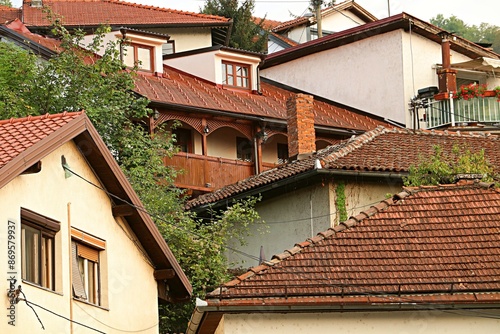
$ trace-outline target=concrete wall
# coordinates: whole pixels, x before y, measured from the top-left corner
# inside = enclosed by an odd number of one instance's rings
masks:
[[[65,156],[70,168],[83,177],[99,186],[99,181],[88,166],[86,161],[73,143],[69,142],[63,145],[48,156],[42,159],[42,171],[36,174],[18,176],[0,190],[0,218],[2,222],[0,236],[0,248],[4,254],[2,278],[0,282],[0,290],[8,291],[7,256],[7,221],[10,219],[16,222],[16,251],[15,255],[17,283],[22,285],[22,289],[28,300],[56,313],[107,333],[118,333],[122,330],[133,331],[144,329],[144,333],[158,333],[157,289],[152,266],[145,260],[144,256],[130,238],[134,237],[123,222],[112,217],[110,198],[102,191],[74,175],[66,179],[61,163],[61,155]],[[21,240],[20,211],[22,207],[59,221],[62,227],[55,237],[55,270],[56,290],[52,291],[28,282],[21,281]],[[102,290],[102,306],[97,306],[73,299],[70,281],[70,246],[69,229],[70,225],[106,241],[106,250],[100,253],[100,263]],[[2,315],[0,325],[0,333],[41,333],[41,326],[32,310],[23,301],[16,305],[15,314],[15,326],[9,325],[7,316],[9,301],[5,293],[1,296]],[[47,333],[88,333],[89,330],[58,317],[34,306]]]
[[[216,334],[224,334],[269,333],[278,334],[301,333],[339,333],[404,334],[439,333],[467,334],[472,333],[496,333],[500,327],[500,320],[480,317],[477,312],[482,312],[478,311],[451,311],[446,313],[437,311],[395,311],[387,312],[299,313],[229,314],[225,314]],[[488,313],[496,314],[497,318],[500,314],[498,310],[488,310]]]
[[[211,32],[211,28],[200,28],[193,27],[189,28],[152,28],[148,30],[166,34],[170,37],[169,41],[174,41],[175,47],[175,52],[181,52],[203,48],[212,46]]]

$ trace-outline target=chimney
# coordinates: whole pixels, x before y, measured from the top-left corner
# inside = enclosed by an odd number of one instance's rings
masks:
[[[437,70],[439,85],[439,93],[445,93],[457,90],[456,79],[456,75],[458,71],[451,69],[451,63],[450,40],[450,35],[445,32],[441,32],[440,36],[442,40],[441,46],[442,52],[442,68]]]
[[[313,97],[305,94],[297,94],[287,99],[287,121],[288,143],[288,152],[291,160],[298,160],[306,158],[316,151],[314,122],[313,105]]]

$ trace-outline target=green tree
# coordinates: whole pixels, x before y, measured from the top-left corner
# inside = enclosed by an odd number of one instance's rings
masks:
[[[478,26],[474,25],[468,25],[462,20],[453,15],[446,19],[442,14],[439,14],[435,17],[430,19],[430,23],[473,42],[480,43],[491,43],[494,51],[500,54],[500,27],[498,26],[487,23],[482,23]]]
[[[254,0],[246,0],[238,7],[238,0],[206,0],[204,7],[201,12],[205,14],[216,15],[232,19],[233,23],[230,39],[229,46],[240,49],[258,52],[263,52],[267,50],[268,31],[263,26],[264,18],[254,22],[252,14],[254,10],[255,4]]]
[[[172,186],[176,171],[163,164],[163,157],[176,153],[175,143],[160,136],[150,136],[145,133],[142,121],[153,111],[147,108],[148,101],[133,93],[135,70],[125,70],[120,60],[118,49],[114,43],[106,45],[102,56],[96,58],[94,53],[101,47],[103,34],[110,28],[101,28],[93,42],[82,49],[82,33],[69,34],[62,26],[55,26],[55,32],[62,40],[62,52],[46,61],[11,43],[0,42],[0,118],[21,117],[28,115],[84,110],[113,154],[156,223],[194,287],[193,296],[203,298],[205,293],[228,279],[226,258],[223,250],[229,239],[241,236],[240,232],[246,230],[249,224],[259,219],[253,207],[256,200],[252,199],[238,203],[215,218],[211,224],[202,223],[193,215],[183,210],[184,203],[181,191]],[[161,331],[184,332],[194,306],[192,302],[182,305],[168,305],[161,308]]]
[[[455,176],[459,174],[479,174],[483,175],[482,181],[493,181],[493,168],[484,155],[484,149],[477,152],[471,152],[468,148],[455,145],[449,154],[445,155],[441,146],[437,145],[434,148],[434,154],[429,157],[420,156],[418,164],[409,166],[409,175],[403,179],[405,185],[408,186],[434,185],[450,183],[454,181]]]
[[[0,0],[0,6],[12,7],[12,3],[11,0]]]

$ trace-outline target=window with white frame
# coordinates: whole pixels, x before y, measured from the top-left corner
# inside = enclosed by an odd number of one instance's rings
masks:
[[[72,239],[71,243],[72,253],[72,272],[73,294],[74,297],[92,304],[101,305],[102,297],[101,266],[101,252],[104,250],[105,242],[78,230],[72,228]]]
[[[22,279],[29,282],[51,290],[55,290],[55,268],[54,251],[55,237],[60,228],[60,222],[31,211],[27,209],[21,208],[21,239],[22,255],[21,259],[22,275]]]

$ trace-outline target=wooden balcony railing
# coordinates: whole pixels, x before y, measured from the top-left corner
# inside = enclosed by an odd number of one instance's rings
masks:
[[[211,191],[236,182],[255,174],[255,166],[253,162],[248,162],[237,160],[186,153],[182,152],[175,155],[171,158],[164,158],[165,165],[173,165],[183,172],[178,175],[176,179],[175,184],[179,187],[196,190],[207,191]]]
[[[484,123],[489,124],[500,123],[500,103],[496,97],[479,97],[468,100],[452,100],[453,104],[453,109],[448,99],[437,101],[431,100],[430,106],[426,110],[426,114],[427,128],[433,128],[454,123],[459,124]]]

